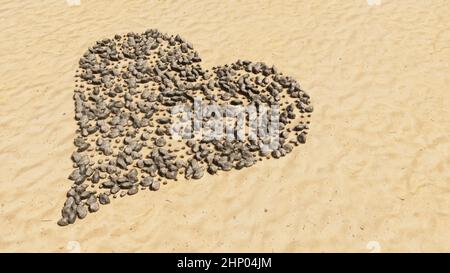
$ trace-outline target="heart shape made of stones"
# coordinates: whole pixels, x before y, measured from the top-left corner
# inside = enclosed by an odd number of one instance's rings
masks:
[[[226,171],[251,167],[259,160],[282,157],[291,152],[295,146],[305,143],[313,108],[309,96],[295,80],[280,73],[275,66],[269,66],[262,62],[238,61],[229,65],[213,67],[210,71],[200,66],[201,59],[191,44],[178,35],[172,36],[151,28],[143,33],[130,33],[98,41],[84,53],[79,62],[74,93],[75,117],[78,127],[74,141],[76,149],[71,157],[74,169],[68,178],[74,182],[68,192],[58,225],[65,226],[86,217],[89,212],[95,212],[115,198],[136,194],[140,190],[158,190],[160,186],[183,175],[186,179],[201,179],[207,171],[211,175]],[[240,108],[241,122],[224,114]],[[270,122],[271,128],[263,127]],[[204,132],[200,136],[196,135],[199,131]],[[177,118],[185,123],[175,122]],[[197,106],[201,110],[192,111]],[[213,105],[217,108],[207,108]]]

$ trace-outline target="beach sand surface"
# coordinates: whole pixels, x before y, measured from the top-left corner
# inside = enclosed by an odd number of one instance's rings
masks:
[[[3,0],[0,9],[0,233],[0,252],[66,252],[70,251],[93,252],[189,252],[254,252],[385,252],[450,251],[450,37],[448,1],[381,0],[329,1],[234,1],[155,1],[81,0],[81,5],[70,5],[64,0],[23,1]],[[156,192],[144,191],[134,196],[118,199],[73,225],[62,228],[56,225],[70,182],[67,178],[72,169],[71,156],[76,127],[73,102],[74,76],[80,56],[97,40],[112,37],[115,33],[142,32],[149,28],[180,35],[192,42],[202,58],[204,68],[246,59],[274,64],[286,75],[293,76],[310,95],[315,109],[307,142],[282,159],[265,161],[249,169],[205,176],[202,180],[171,182]]]

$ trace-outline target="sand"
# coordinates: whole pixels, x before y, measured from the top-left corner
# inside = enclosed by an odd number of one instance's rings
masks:
[[[65,252],[70,251],[93,252],[237,251],[286,252],[385,252],[450,251],[450,101],[449,90],[450,31],[447,20],[450,9],[447,1],[280,1],[126,1],[82,0],[80,6],[70,5],[64,0],[44,1],[19,1],[5,0],[0,10],[0,93],[0,251]],[[145,191],[131,197],[117,200],[73,225],[62,228],[56,225],[70,182],[67,178],[72,169],[70,159],[76,127],[73,102],[74,75],[80,56],[94,41],[121,33],[144,31],[149,28],[180,35],[192,42],[202,58],[204,68],[231,63],[240,58],[275,64],[284,74],[294,77],[311,96],[315,110],[312,119],[308,142],[282,159],[266,161],[251,168],[186,182],[173,182],[156,192]]]

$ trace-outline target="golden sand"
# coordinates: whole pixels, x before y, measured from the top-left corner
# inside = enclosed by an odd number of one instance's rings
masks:
[[[450,251],[450,66],[450,29],[448,23],[450,8],[447,1],[380,0],[336,1],[201,1],[143,1],[81,0],[81,5],[69,5],[66,0],[20,1],[4,0],[0,9],[0,185],[0,251],[64,252],[69,251],[214,251],[261,251],[265,252],[344,251],[360,252],[381,251]],[[79,58],[92,43],[102,38],[111,37],[116,33],[141,32],[153,27],[170,34],[180,34],[193,44],[202,57],[204,68],[233,62],[240,58],[275,64],[284,74],[294,77],[311,96],[315,110],[307,143],[282,159],[266,161],[251,168],[203,178],[198,181],[172,182],[157,192],[142,192],[132,197],[117,200],[74,225],[62,228],[56,225],[70,182],[67,178],[72,169],[70,158],[76,127],[73,102],[74,75]]]

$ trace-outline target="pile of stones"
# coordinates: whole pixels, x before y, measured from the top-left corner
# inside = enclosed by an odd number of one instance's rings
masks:
[[[209,71],[200,67],[201,59],[191,44],[179,36],[168,35],[152,29],[140,34],[132,33],[98,41],[83,54],[76,75],[76,86],[74,94],[75,116],[78,126],[74,143],[76,148],[71,157],[74,169],[69,177],[73,184],[67,194],[58,225],[65,226],[86,217],[89,212],[97,212],[101,205],[107,205],[115,198],[132,195],[144,190],[158,191],[160,186],[179,179],[200,179],[207,173],[213,175],[220,172],[251,167],[258,161],[270,158],[280,158],[291,152],[295,146],[305,143],[308,129],[310,114],[313,110],[309,95],[303,91],[295,80],[280,73],[276,67],[260,62],[238,61],[229,65],[214,67]],[[229,105],[241,106],[256,105],[277,106],[279,110],[279,146],[272,151],[262,147],[269,140],[261,138],[235,139],[181,139],[173,136],[174,116],[170,114],[174,106],[184,105],[190,107],[195,103],[195,98],[201,98],[203,102],[224,106]]]

